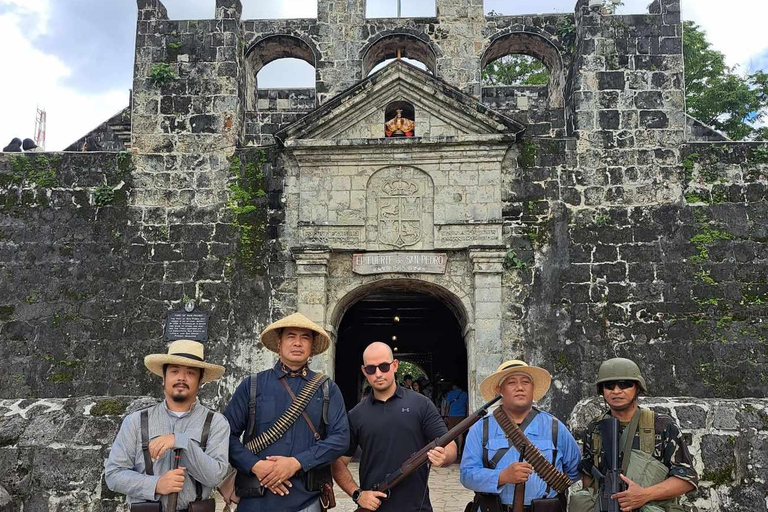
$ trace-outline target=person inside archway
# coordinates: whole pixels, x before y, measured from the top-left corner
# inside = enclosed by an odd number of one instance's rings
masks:
[[[448,429],[452,429],[468,416],[468,394],[457,384],[453,382],[451,387],[442,404],[443,416],[447,425]],[[457,442],[459,446],[459,453],[461,457],[466,435],[458,437]]]
[[[494,415],[488,415],[470,428],[461,466],[460,478],[463,485],[476,493],[472,511],[485,510],[489,505],[500,510],[529,510],[533,500],[545,499],[546,503],[538,503],[542,510],[565,512],[565,495],[559,495],[534,469],[532,465],[523,460],[516,446],[511,446],[505,433]],[[533,402],[542,399],[551,385],[551,376],[547,370],[515,359],[504,363],[480,384],[480,392],[484,400],[490,400],[497,395],[501,394],[501,409],[509,419],[517,424],[525,437],[540,451],[545,460],[553,466],[555,470],[566,473],[571,480],[578,478],[580,457],[578,445],[564,424],[548,413],[533,407]],[[535,504],[532,510],[540,510]]]
[[[409,374],[405,374],[407,375],[404,375],[403,380],[402,387],[409,389],[411,389],[413,384],[413,376]]]
[[[350,432],[350,444],[346,455],[332,464],[333,477],[339,485],[355,502],[358,506],[372,511],[377,510],[384,512],[432,512],[427,484],[429,468],[424,465],[395,487],[387,500],[384,493],[371,490],[374,485],[383,481],[387,475],[398,470],[402,463],[429,443],[447,433],[447,429],[435,406],[424,396],[398,385],[395,376],[398,364],[390,347],[382,342],[374,342],[365,349],[361,369],[372,388],[372,394],[361,402],[349,412]],[[436,467],[448,466],[454,462],[458,449],[453,442],[444,447],[436,447],[428,452],[429,461]],[[360,474],[360,487],[355,481],[347,466],[359,445],[361,449]]]

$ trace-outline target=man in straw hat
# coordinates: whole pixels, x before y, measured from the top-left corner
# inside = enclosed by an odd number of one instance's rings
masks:
[[[564,424],[548,413],[533,406],[533,402],[541,399],[548,392],[552,376],[543,368],[531,366],[520,360],[510,360],[499,366],[497,370],[481,383],[480,392],[484,400],[490,400],[497,394],[501,395],[501,408],[511,420],[517,424],[529,440],[556,469],[565,473],[573,480],[579,476],[580,453],[575,440]],[[528,510],[533,500],[544,498],[554,498],[558,495],[534,470],[531,465],[523,460],[515,446],[511,446],[509,441],[493,415],[489,415],[471,427],[468,434],[461,464],[460,478],[463,485],[477,493],[475,503],[479,503],[480,496],[489,494],[495,503],[500,503],[500,510],[511,510],[516,498],[524,500],[524,510]]]
[[[267,447],[255,453],[247,448],[246,444],[275,425],[293,402],[292,394],[299,397],[302,388],[311,384],[316,375],[309,367],[310,357],[327,351],[331,341],[326,331],[300,313],[295,313],[268,326],[261,334],[261,341],[266,348],[278,354],[279,359],[273,368],[248,377],[238,387],[224,413],[231,425],[230,448],[230,461],[239,473],[237,491],[240,498],[238,512],[271,511],[300,512],[317,512],[321,511],[320,492],[314,483],[319,472],[324,469],[329,473],[328,465],[346,451],[349,441],[349,432],[343,398],[336,384],[327,379],[315,392],[305,411],[307,417],[299,416],[279,439],[273,439]]]
[[[626,431],[632,435],[631,448],[628,454],[621,455],[622,471],[620,477],[626,489],[612,496],[623,511],[640,509],[644,512],[664,511],[683,511],[676,498],[697,488],[698,476],[693,466],[693,461],[678,426],[671,417],[638,406],[638,396],[642,393],[647,393],[647,385],[636,363],[627,358],[613,358],[603,362],[599,368],[596,389],[609,407],[608,411],[588,424],[584,437],[582,466],[584,490],[573,494],[569,510],[576,512],[594,511],[595,492],[600,486],[592,477],[593,466],[601,473],[606,475],[605,444],[597,423],[611,417],[619,420],[619,436]],[[623,453],[626,448],[619,443],[618,448]]]
[[[383,481],[387,475],[396,471],[411,455],[448,431],[433,403],[421,394],[398,385],[395,376],[399,365],[390,347],[382,342],[374,342],[364,350],[361,371],[371,386],[373,393],[361,401],[349,414],[351,440],[346,455],[333,464],[333,476],[340,486],[360,507],[381,512],[432,512],[427,484],[429,470],[426,465],[412,474],[393,489],[388,499],[384,493],[371,490],[374,485]],[[436,447],[428,452],[428,457],[433,466],[446,466],[452,464],[456,457],[457,446],[453,443],[445,447]],[[356,484],[347,466],[359,446],[362,451],[360,466],[360,487]]]
[[[178,493],[177,510],[187,510],[189,502],[208,497],[211,491],[227,474],[229,426],[224,416],[201,405],[197,397],[201,385],[215,380],[224,375],[225,367],[205,362],[203,345],[197,341],[177,340],[169,346],[167,354],[152,354],[145,357],[144,364],[153,373],[162,377],[164,400],[150,408],[132,413],[125,418],[109,454],[105,469],[105,480],[111,490],[128,495],[129,503],[160,501],[166,511],[169,495]],[[172,470],[175,450],[180,450],[179,467]],[[148,440],[148,448],[144,450],[142,444],[143,437]],[[145,432],[141,424],[148,426]]]

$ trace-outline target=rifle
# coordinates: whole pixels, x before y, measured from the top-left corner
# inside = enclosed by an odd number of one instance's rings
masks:
[[[600,483],[600,491],[598,496],[600,512],[620,512],[620,507],[618,501],[610,498],[612,495],[625,490],[625,486],[619,475],[621,474],[621,469],[619,465],[619,436],[618,432],[619,424],[619,420],[613,417],[609,417],[598,422],[607,468],[606,475],[602,474],[597,468],[593,466],[592,471],[593,475]]]
[[[176,512],[177,508],[178,493],[173,493],[169,495],[168,502],[168,512]],[[178,469],[180,460],[180,449],[176,449],[173,453],[174,461],[173,459],[172,470]]]
[[[394,472],[387,475],[383,481],[374,485],[370,490],[386,493],[388,498],[392,489],[406,478],[416,471],[423,465],[428,462],[428,452],[438,446],[445,447],[470,429],[470,427],[484,417],[487,413],[489,408],[502,397],[498,394],[496,397],[485,404],[445,434],[437,439],[431,442],[412,455]],[[371,512],[364,508],[358,507],[355,512]]]

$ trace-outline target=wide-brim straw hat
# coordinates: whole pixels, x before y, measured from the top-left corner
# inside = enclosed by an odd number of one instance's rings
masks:
[[[301,313],[294,313],[269,325],[261,334],[260,339],[264,346],[275,353],[279,353],[279,340],[282,329],[289,328],[298,328],[311,330],[315,333],[312,348],[312,355],[321,354],[329,348],[331,342],[330,337],[326,331]]]
[[[169,346],[167,354],[153,354],[147,355],[144,359],[145,366],[153,373],[159,376],[163,377],[163,366],[169,364],[200,368],[204,369],[203,377],[200,384],[213,381],[221,377],[225,372],[225,367],[210,363],[204,361],[204,347],[202,343],[190,340],[176,340]]]
[[[481,395],[485,401],[489,401],[495,397],[499,392],[499,387],[505,378],[514,373],[525,373],[532,379],[534,387],[533,392],[533,400],[538,402],[547,392],[551,383],[551,374],[545,369],[535,366],[530,366],[522,360],[510,360],[500,365],[497,370],[481,382],[480,387],[480,391]]]

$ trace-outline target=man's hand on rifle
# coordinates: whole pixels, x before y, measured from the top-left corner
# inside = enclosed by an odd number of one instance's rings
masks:
[[[527,462],[518,462],[510,465],[503,470],[502,471],[499,476],[499,484],[517,484],[526,482],[532,473],[534,468]]]
[[[259,482],[270,490],[274,494],[282,496],[289,494],[288,487],[292,487],[292,483],[288,480],[272,486],[267,486],[264,482],[266,478],[274,468],[275,462],[268,460],[260,460],[252,468],[252,473],[258,478]]]
[[[181,492],[185,479],[185,467],[181,467],[177,469],[170,470],[161,476],[156,484],[155,493],[161,495],[169,495],[169,494]]]
[[[431,464],[436,467],[442,467],[451,465],[456,460],[457,454],[457,447],[456,443],[452,442],[445,447],[437,446],[428,452],[427,451],[427,456]]]
[[[619,503],[621,510],[626,512],[640,508],[650,501],[645,488],[637,484],[623,474],[619,474],[620,478],[627,484],[628,488],[624,491],[612,495],[611,498],[617,500]]]
[[[363,491],[360,496],[357,502],[358,506],[365,509],[373,511],[377,510],[381,504],[381,498],[386,498],[387,495],[385,493],[377,491]]]
[[[175,438],[174,434],[167,434],[169,435],[158,436],[149,443],[149,451],[151,459],[154,461],[158,459],[166,453],[169,449],[173,449],[175,442]]]

